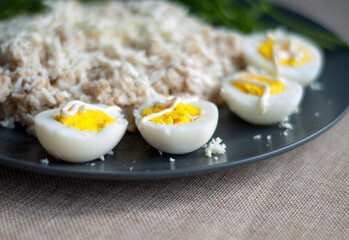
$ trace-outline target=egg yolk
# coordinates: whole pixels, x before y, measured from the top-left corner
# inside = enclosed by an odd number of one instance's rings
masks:
[[[240,77],[243,79],[248,79],[256,81],[263,82],[268,84],[270,88],[270,94],[275,94],[283,91],[285,88],[284,84],[283,84],[279,81],[257,76],[251,75],[245,75]],[[243,82],[232,82],[233,85],[243,92],[247,94],[249,93],[260,97],[263,96],[264,92],[264,88],[261,86],[256,85],[251,83]]]
[[[93,132],[97,132],[104,128],[104,127],[117,121],[117,120],[112,118],[106,114],[102,111],[90,110],[85,110],[87,111],[83,113],[79,112],[73,116],[69,117],[62,117],[60,114],[56,115],[55,119],[65,125],[73,127],[77,129],[82,130]]]
[[[153,121],[157,123],[158,124],[183,124],[192,122],[198,119],[199,117],[194,118],[200,114],[200,109],[189,104],[187,104],[179,103],[174,109],[172,112],[166,113],[158,117],[154,117],[148,121]],[[147,108],[143,110],[142,117],[145,117],[151,114],[159,112],[165,109],[170,108],[172,104],[166,105],[168,106],[163,106],[157,105],[155,104],[153,108]]]
[[[279,62],[284,65],[294,66],[298,66],[303,64],[311,59],[311,55],[307,49],[301,46],[298,46],[298,51],[300,51],[301,55],[301,57],[297,59],[293,57],[292,57],[288,59],[279,59]],[[274,41],[270,40],[266,40],[259,48],[259,52],[266,58],[271,61],[273,60],[273,47],[275,43]],[[289,45],[285,43],[283,47],[282,45],[282,50],[288,51]]]

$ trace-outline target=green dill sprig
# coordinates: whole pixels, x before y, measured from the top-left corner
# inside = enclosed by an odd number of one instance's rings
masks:
[[[252,8],[256,9],[261,12],[280,23],[289,28],[297,31],[311,39],[319,45],[325,49],[335,51],[338,47],[342,48],[349,49],[349,43],[342,40],[333,34],[318,27],[309,24],[294,17],[285,14],[281,14],[276,8],[271,5],[266,3],[259,0],[258,1],[254,0],[246,0]]]
[[[286,14],[269,2],[258,0],[210,0],[206,1],[198,0],[174,0],[187,6],[192,13],[197,15],[206,22],[217,25],[221,25],[235,29],[245,33],[250,33],[253,31],[270,29],[276,27],[279,23],[290,29],[296,31],[309,38],[323,48],[327,50],[349,49],[349,43],[342,40],[333,34],[318,27],[298,19],[295,15]],[[273,23],[268,19],[272,19],[276,22]]]
[[[42,0],[14,0],[8,1],[4,0],[6,1],[0,1],[0,19],[4,19],[9,18],[22,13],[28,13],[32,14],[33,13],[37,13],[42,11],[46,8]]]

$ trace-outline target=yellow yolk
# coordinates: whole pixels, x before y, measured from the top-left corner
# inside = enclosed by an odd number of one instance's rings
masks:
[[[157,123],[158,124],[183,124],[192,122],[198,119],[200,117],[194,118],[194,116],[198,116],[200,113],[200,109],[188,104],[179,103],[174,109],[172,112],[166,113],[158,117],[153,118],[148,121],[153,121]],[[145,117],[151,114],[159,112],[165,109],[170,108],[172,104],[165,106],[160,106],[155,104],[153,108],[147,108],[143,110],[142,117]]]
[[[303,64],[311,59],[311,56],[308,50],[305,48],[301,46],[298,46],[298,48],[302,53],[302,57],[299,59],[292,58],[288,59],[279,59],[279,63],[284,64],[282,65],[298,66],[302,64]],[[273,51],[274,41],[270,40],[266,40],[259,48],[259,52],[266,58],[271,61],[273,60]],[[287,47],[285,44],[284,48],[287,49]]]
[[[104,128],[104,127],[117,121],[117,120],[110,117],[102,111],[90,110],[85,110],[87,111],[83,113],[79,112],[73,116],[69,117],[62,117],[59,113],[54,119],[68,126],[71,126],[75,128],[80,130],[84,130],[92,132],[97,132]]]
[[[270,94],[275,94],[281,92],[285,89],[285,86],[279,81],[252,75],[245,75],[240,77],[243,79],[248,79],[266,83],[269,85],[270,89]],[[263,96],[264,92],[264,88],[261,86],[256,85],[251,83],[241,82],[232,82],[233,85],[243,92],[247,94],[249,93],[260,97]]]

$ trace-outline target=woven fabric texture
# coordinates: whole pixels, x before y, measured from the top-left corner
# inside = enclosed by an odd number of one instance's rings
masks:
[[[227,239],[347,239],[349,233],[349,113],[340,122],[328,131],[314,140],[296,149],[271,159],[231,170],[200,176],[177,179],[150,181],[97,181],[60,178],[31,173],[0,166],[0,239],[7,239]]]
[[[286,153],[263,161],[229,170],[193,177],[151,181],[98,181],[73,179],[49,176],[14,169],[0,165],[0,239],[143,239],[249,239],[317,239],[349,239],[349,114],[345,115],[336,125],[312,141]],[[288,4],[295,9],[310,12],[319,19],[321,15],[329,21],[322,21],[345,31],[344,37],[349,36],[349,31],[345,24],[336,24],[339,14],[324,14],[323,7],[329,5],[327,0],[298,0]],[[337,0],[329,8],[333,13],[335,4],[339,13],[345,12],[344,6],[349,6],[348,2]],[[279,3],[283,0],[272,0]],[[309,7],[302,8],[302,4]]]

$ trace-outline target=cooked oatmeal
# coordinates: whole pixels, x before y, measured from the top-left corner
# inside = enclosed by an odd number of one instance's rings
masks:
[[[119,105],[130,122],[129,131],[134,129],[132,110],[149,98],[159,95],[186,94],[195,95],[217,102],[221,78],[242,66],[240,40],[241,36],[237,33],[226,29],[213,28],[188,15],[187,10],[181,6],[162,1],[127,1],[93,5],[82,5],[76,2],[59,2],[51,3],[51,10],[44,14],[33,17],[23,16],[0,22],[0,120],[5,120],[9,127],[13,121],[19,122],[28,127],[28,132],[33,133],[34,116],[44,110],[61,106],[64,102],[74,99],[90,103],[101,103],[109,105]]]

